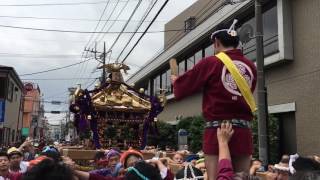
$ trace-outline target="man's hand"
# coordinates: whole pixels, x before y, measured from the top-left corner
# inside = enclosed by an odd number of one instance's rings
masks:
[[[175,75],[171,75],[170,79],[171,77],[171,82],[173,85],[178,77]]]
[[[62,156],[63,163],[70,168],[70,169],[75,170],[77,169],[77,165],[76,164],[71,158],[64,156]]]
[[[25,147],[32,147],[32,139],[31,141],[28,137],[20,146],[18,149],[22,152],[23,151]]]
[[[221,128],[218,128],[217,132],[217,136],[219,144],[224,143],[228,143],[230,140],[234,132],[233,128],[232,127],[232,123],[231,125],[228,121],[227,123],[223,123],[221,124]]]

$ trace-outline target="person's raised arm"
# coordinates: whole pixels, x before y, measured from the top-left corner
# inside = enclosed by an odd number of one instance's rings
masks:
[[[217,133],[218,142],[219,146],[219,161],[225,159],[231,160],[231,158],[228,144],[234,132],[233,127],[232,129],[232,124],[228,123],[222,123],[221,128],[218,128]]]
[[[218,142],[219,146],[219,158],[218,171],[217,180],[232,180],[234,175],[233,169],[231,161],[231,157],[229,148],[228,144],[234,132],[230,123],[222,123],[221,128],[218,128],[217,133]]]
[[[175,100],[176,98],[178,100],[191,95],[196,92],[201,90],[212,76],[214,76],[215,66],[216,68],[217,62],[214,58],[210,57],[211,58],[206,58],[202,60],[191,69],[182,75],[178,77],[174,75],[171,76],[171,81],[173,85],[173,92],[175,96]]]

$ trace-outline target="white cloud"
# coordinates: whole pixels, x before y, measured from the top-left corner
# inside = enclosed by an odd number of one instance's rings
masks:
[[[90,35],[86,34],[58,33],[5,28],[0,28],[0,53],[33,54],[42,54],[46,55],[59,54],[81,54]],[[104,8],[104,4],[99,5],[60,6],[20,7],[0,7],[0,16],[26,16],[45,17],[98,19]],[[41,71],[59,66],[64,66],[80,61],[80,58],[53,59],[55,58],[28,58],[6,57],[0,55],[0,64],[4,65],[13,66],[19,74]],[[36,20],[34,19],[20,19],[0,18],[0,25],[22,26],[27,27],[84,31],[93,31],[97,22],[81,21]],[[141,66],[163,47],[163,33],[155,33],[146,35],[127,60],[128,65],[132,64],[130,74],[139,68],[133,66],[135,65]],[[89,83],[93,80],[69,80],[67,81],[35,81],[40,87],[45,99],[66,101],[67,97],[67,88],[76,85],[76,83]],[[93,60],[78,66],[48,73],[31,76],[21,77],[22,78],[57,78],[98,77],[100,73],[91,74],[92,70],[96,67],[97,62]],[[192,4],[196,0],[171,0],[157,19],[163,22],[157,22],[152,26],[150,30],[163,30],[165,22],[176,16],[180,12]],[[116,58],[131,35],[127,34],[120,38],[113,51],[112,57]],[[30,4],[45,3],[43,0],[1,0],[0,4]],[[138,0],[130,0],[128,7],[120,17],[120,19],[127,19]],[[143,2],[137,14],[133,19],[139,19],[142,15],[150,0]],[[54,106],[46,103],[45,110],[66,110],[68,106]],[[117,34],[106,34],[103,40],[106,41],[107,46],[111,45]],[[111,31],[120,31],[125,22],[117,22]],[[48,3],[85,2],[79,1],[49,0],[51,1],[44,1]],[[129,24],[127,31],[136,29],[137,22],[133,22]],[[54,120],[56,116],[47,114],[48,118]],[[111,11],[109,7],[104,18],[105,19]],[[164,1],[164,0],[158,2],[157,10]],[[102,41],[98,46],[99,50],[102,51]],[[155,15],[156,11],[155,9],[148,20]],[[117,14],[121,6],[114,12]],[[107,27],[112,24],[108,22]],[[100,24],[98,30],[102,27]],[[114,14],[111,19],[115,18]],[[147,23],[142,26],[146,27]],[[136,36],[133,41],[137,40]],[[129,51],[127,49],[124,54]],[[116,3],[116,0],[111,1]],[[133,43],[132,44],[128,47],[132,47]],[[125,3],[121,2],[120,5]]]

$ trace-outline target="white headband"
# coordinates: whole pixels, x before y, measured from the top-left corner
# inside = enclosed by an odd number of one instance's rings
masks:
[[[218,30],[212,33],[211,35],[211,39],[213,39],[213,37],[217,34],[221,32],[227,32],[230,36],[234,37],[237,36],[237,31],[235,29],[235,25],[237,24],[238,20],[236,19],[235,18],[232,24],[229,29],[224,29]]]
[[[295,155],[290,155],[289,166],[289,170],[291,174],[295,174],[296,172],[295,167],[294,169],[293,164],[299,157],[299,155],[297,154],[293,154]]]

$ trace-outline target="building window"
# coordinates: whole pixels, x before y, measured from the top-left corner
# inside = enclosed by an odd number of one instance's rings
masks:
[[[15,140],[15,130],[12,130],[12,142],[16,141]]]
[[[179,67],[178,71],[179,75],[181,75],[185,73],[185,61],[181,61],[178,65],[178,69]]]
[[[14,100],[13,99],[14,85],[11,81],[9,81],[8,86],[8,94],[7,99],[10,101]]]
[[[15,95],[15,99],[14,97],[15,101],[17,101],[18,97],[18,91],[19,91],[18,87],[15,87],[14,89]]]
[[[194,56],[192,56],[186,60],[187,65],[187,69],[185,70],[189,70],[193,68],[194,64]]]
[[[0,146],[3,145],[4,139],[4,129],[0,129]]]
[[[277,53],[279,51],[278,36],[278,29],[277,12],[277,8],[278,7],[274,6],[272,8],[268,10],[263,13],[263,23],[264,29],[263,27],[264,35],[264,55],[267,56]],[[252,60],[256,60],[256,41],[253,39],[247,43],[243,46],[243,51],[246,56],[247,57]],[[255,32],[255,20],[253,16],[251,19],[243,23],[243,25],[247,25],[248,24],[252,27],[254,31],[252,32]]]
[[[161,81],[161,80],[160,76],[156,76],[158,77],[154,78],[153,83],[154,83],[153,86],[153,95],[159,94],[158,93],[161,87],[161,83],[160,85]]]
[[[185,22],[185,32],[189,32],[193,29],[195,28],[196,24],[196,18],[194,17],[189,17]]]
[[[6,85],[6,78],[2,77],[0,77],[0,97],[1,99],[5,99],[6,97],[6,88],[4,87],[8,87]]]
[[[205,47],[205,57],[209,57],[214,55],[214,52],[213,45],[209,45],[206,49]]]
[[[201,49],[200,51],[198,51],[195,55],[195,64],[197,64],[203,57],[203,53]]]
[[[165,86],[166,92],[167,96],[168,94],[172,94],[172,89],[171,80],[170,76],[171,78],[171,69],[168,69],[166,73],[167,77],[166,88]]]
[[[7,140],[7,144],[11,143],[10,142],[10,137],[11,129],[9,127],[7,130],[7,134],[6,138]]]
[[[147,85],[145,91],[145,93],[148,95],[152,95],[150,94],[151,90],[151,84],[149,80],[148,81]]]
[[[166,89],[167,81],[168,80],[167,77],[167,72],[166,71],[161,75],[162,77],[161,78],[162,84],[161,82],[162,88],[162,89]]]

